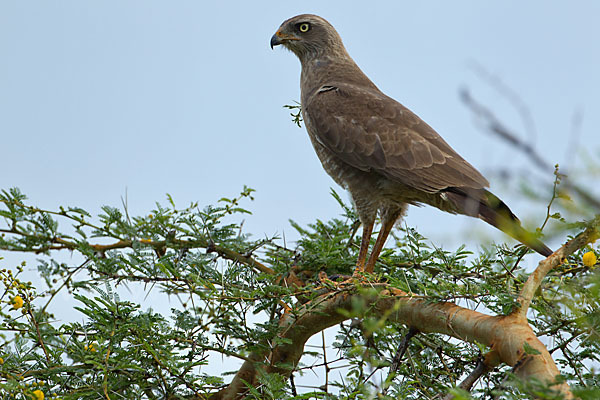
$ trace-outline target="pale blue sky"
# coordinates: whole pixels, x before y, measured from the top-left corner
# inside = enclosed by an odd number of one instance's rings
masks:
[[[324,16],[338,29],[351,56],[383,91],[405,104],[433,126],[454,148],[488,176],[502,164],[528,165],[508,147],[480,131],[459,99],[458,89],[465,86],[511,127],[523,132],[522,122],[513,107],[474,72],[473,63],[479,64],[514,90],[529,107],[536,125],[538,147],[553,162],[577,166],[577,158],[567,152],[573,114],[582,110],[584,117],[578,144],[597,154],[600,143],[600,48],[600,2],[591,1],[566,2],[552,1],[420,1],[356,2],[340,1],[260,2],[141,1],[0,1],[0,123],[2,158],[0,188],[18,186],[39,206],[77,205],[96,213],[103,204],[118,206],[127,189],[131,213],[145,213],[168,192],[181,207],[196,199],[203,205],[237,193],[246,184],[258,190],[246,228],[258,236],[284,232],[293,238],[287,219],[291,217],[303,223],[335,216],[339,212],[328,191],[335,183],[323,172],[304,130],[294,126],[284,105],[299,99],[299,62],[290,52],[269,48],[269,39],[284,19],[306,11]],[[442,241],[467,220],[430,209],[410,210],[407,223]],[[492,188],[511,204],[511,194],[501,191],[492,178]],[[488,229],[485,224],[468,220],[478,228]]]

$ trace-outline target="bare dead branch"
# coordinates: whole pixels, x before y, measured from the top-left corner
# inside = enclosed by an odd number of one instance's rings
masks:
[[[460,97],[465,104],[484,124],[487,131],[497,136],[528,156],[532,163],[542,171],[546,173],[552,173],[554,166],[543,158],[532,145],[520,139],[518,135],[502,124],[491,111],[473,98],[467,89],[460,90]],[[594,197],[587,190],[572,182],[566,175],[562,175],[563,187],[573,192],[590,206],[597,210],[600,210],[600,201]]]

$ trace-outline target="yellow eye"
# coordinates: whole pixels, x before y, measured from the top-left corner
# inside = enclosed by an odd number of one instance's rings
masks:
[[[306,23],[303,23],[299,25],[299,31],[303,33],[308,32],[310,28],[310,24]]]

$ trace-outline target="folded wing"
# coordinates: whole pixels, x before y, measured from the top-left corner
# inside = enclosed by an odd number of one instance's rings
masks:
[[[472,166],[459,155],[428,125],[417,116],[398,102],[378,91],[345,84],[327,85],[327,90],[320,90],[310,97],[304,106],[304,111],[311,124],[316,139],[344,162],[358,169],[375,171],[389,178],[423,191],[434,193],[450,187],[473,189],[481,189],[489,185],[486,179]]]

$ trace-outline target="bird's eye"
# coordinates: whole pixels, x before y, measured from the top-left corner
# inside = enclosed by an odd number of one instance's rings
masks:
[[[308,23],[300,23],[298,27],[299,31],[303,33],[308,32],[310,28],[310,24]]]

